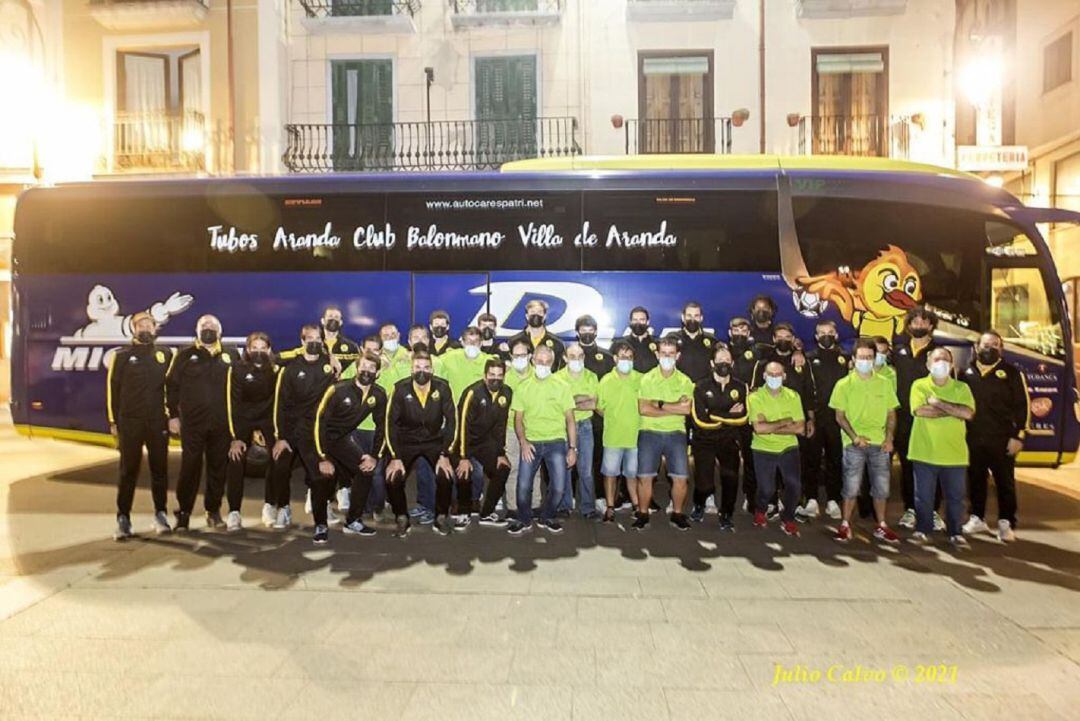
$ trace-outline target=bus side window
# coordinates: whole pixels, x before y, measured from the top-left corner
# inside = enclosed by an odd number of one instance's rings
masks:
[[[1062,330],[1054,305],[1048,297],[1040,268],[1031,267],[992,267],[991,272],[991,326],[1005,341],[1048,356],[1065,357]]]

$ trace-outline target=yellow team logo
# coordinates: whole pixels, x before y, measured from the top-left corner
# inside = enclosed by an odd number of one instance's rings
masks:
[[[703,344],[706,348],[711,346],[711,340],[707,338],[703,339]]]
[[[732,399],[734,400],[738,400],[739,398],[739,393],[736,389],[732,389],[729,394]]]
[[[501,396],[497,396],[497,402],[499,406],[504,407],[506,406],[507,401],[506,397],[499,395]]]
[[[431,394],[431,398],[436,400],[439,399],[440,395],[439,391],[437,389],[433,390]]]
[[[753,356],[753,352],[754,351],[748,350],[744,352],[744,358],[748,360],[749,360],[753,359],[754,355]]]
[[[231,356],[226,353],[223,353],[221,357],[222,358],[222,362],[226,364],[226,365],[231,364]]]
[[[348,350],[348,346],[343,343],[339,347],[339,352],[347,352]]]
[[[332,366],[329,364],[324,364],[323,369],[324,373],[330,374],[332,370]]]
[[[553,347],[553,342],[550,338],[545,341],[545,345],[549,347],[549,348]]]
[[[1006,377],[1006,372],[1002,369],[1000,369],[995,372],[995,376],[1000,379],[1005,379]]]
[[[160,364],[164,364],[166,360],[164,352],[158,350],[155,354],[156,361]]]
[[[373,396],[369,396],[366,401],[367,405],[372,406],[374,406],[376,402],[375,398]]]
[[[846,359],[841,355],[842,356],[838,356],[838,362],[841,366],[842,365],[846,364]]]
[[[657,344],[655,343],[650,343],[649,346],[650,350],[655,352],[657,349]]]
[[[594,358],[598,361],[602,361],[603,359],[603,354],[601,353],[596,353]]]
[[[802,302],[817,301],[820,310],[830,301],[835,303],[840,315],[853,326],[861,337],[881,335],[890,338],[902,332],[904,315],[922,299],[921,277],[903,250],[890,244],[873,260],[856,272],[846,267],[818,276],[796,278],[796,283],[802,288]]]

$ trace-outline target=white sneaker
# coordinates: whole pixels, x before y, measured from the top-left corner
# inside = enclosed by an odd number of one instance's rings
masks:
[[[826,510],[825,512],[827,516],[832,519],[840,519],[842,516],[840,505],[834,500],[827,501]],[[810,501],[814,503],[816,507],[816,501]]]
[[[172,530],[168,522],[167,515],[163,510],[159,512],[155,513],[152,523],[152,529],[158,535],[170,533]]]
[[[606,499],[601,498],[596,500],[595,505],[596,503],[597,512],[601,514],[605,513],[607,508]]]
[[[965,550],[970,548],[969,543],[963,535],[954,535],[949,538],[949,543],[955,548],[959,550]]]
[[[1016,541],[1016,535],[1009,521],[1005,519],[998,520],[998,537],[1000,541],[1006,543]]]
[[[307,489],[306,494],[304,510],[306,515],[311,515],[312,513],[311,489]]]
[[[962,530],[965,535],[973,535],[973,534],[989,532],[989,528],[983,519],[975,515],[971,515],[967,521],[962,525]]]
[[[263,526],[269,528],[274,526],[277,516],[277,510],[275,506],[268,503],[264,503],[261,514],[261,521]]]
[[[350,509],[351,491],[349,488],[342,488],[337,491],[336,497],[337,501],[337,508],[339,512],[346,512]]]
[[[803,508],[803,515],[809,518],[816,518],[820,516],[820,507],[818,501],[815,499],[809,499]]]
[[[226,530],[231,533],[240,531],[242,528],[242,522],[240,513],[237,511],[230,511],[226,520]]]
[[[899,520],[897,525],[903,528],[910,529],[914,529],[916,524],[916,517],[914,509],[908,508],[904,513]]]
[[[717,513],[717,508],[716,503],[714,495],[711,495],[706,499],[705,508],[706,513]]]
[[[278,509],[276,519],[273,527],[280,530],[289,528],[291,524],[291,506],[286,506]]]
[[[909,537],[908,542],[915,545],[923,546],[930,545],[932,542],[927,534],[917,531]]]
[[[342,519],[333,512],[331,506],[331,504],[328,500],[327,505],[327,525],[332,526],[337,525],[342,523]]]
[[[933,514],[933,527],[935,531],[942,531],[946,530],[946,524],[944,520],[936,510]]]

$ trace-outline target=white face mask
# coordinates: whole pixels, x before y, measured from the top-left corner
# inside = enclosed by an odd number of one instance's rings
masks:
[[[584,368],[584,360],[571,360],[567,362],[570,372],[577,374],[582,372]]]
[[[463,348],[465,356],[470,360],[475,359],[480,355],[480,349],[478,346],[470,345],[465,345]]]
[[[527,357],[514,357],[512,360],[512,366],[516,371],[520,372],[524,372],[528,366],[528,362],[529,362]]]
[[[551,375],[552,370],[550,366],[536,365],[535,368],[535,374],[537,378],[542,380],[546,378]]]
[[[633,360],[621,359],[617,361],[617,369],[619,373],[624,374],[629,374],[633,368]]]
[[[931,363],[930,372],[934,379],[942,380],[948,377],[952,368],[948,361],[941,360]]]
[[[666,371],[670,371],[675,367],[676,363],[676,359],[671,357],[660,357],[659,360],[659,364],[662,369]]]
[[[877,367],[882,367],[886,365],[887,361],[887,355],[883,353],[876,353],[874,361],[874,365]]]
[[[383,346],[384,350],[389,354],[395,354],[399,347],[399,339],[391,339],[389,340],[383,340]]]
[[[782,387],[783,383],[783,377],[779,376],[766,376],[765,381],[768,388],[772,390],[776,390]]]
[[[866,359],[859,359],[855,361],[855,367],[857,372],[864,375],[871,373],[874,367],[874,361]]]

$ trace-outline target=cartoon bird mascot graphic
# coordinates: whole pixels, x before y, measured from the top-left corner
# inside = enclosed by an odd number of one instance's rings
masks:
[[[794,293],[797,307],[802,296],[818,297],[822,309],[828,301],[834,303],[842,317],[853,325],[860,337],[884,336],[888,339],[902,332],[906,312],[916,306],[923,296],[920,275],[909,261],[905,252],[896,246],[890,245],[855,274],[846,266],[822,275],[798,278],[797,281],[802,290]]]

